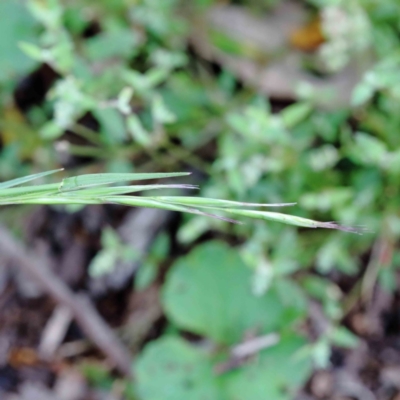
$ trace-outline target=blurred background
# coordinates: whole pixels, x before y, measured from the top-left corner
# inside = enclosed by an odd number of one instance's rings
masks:
[[[114,206],[3,206],[0,211],[0,398],[8,400],[374,400],[400,400],[400,296],[399,285],[400,187],[400,2],[396,0],[96,0],[1,0],[0,5],[0,181],[63,167],[64,171],[43,181],[56,182],[66,176],[103,172],[193,172],[190,177],[175,182],[201,185],[197,196],[261,203],[297,202],[284,212],[313,219],[366,227],[370,232],[360,235],[338,231],[297,228],[275,222],[244,220],[241,226],[201,216],[183,215],[168,211]],[[47,273],[37,273],[45,265]]]

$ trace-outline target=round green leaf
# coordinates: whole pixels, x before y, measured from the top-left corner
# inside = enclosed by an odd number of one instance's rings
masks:
[[[221,398],[214,375],[212,371],[212,366],[206,355],[181,339],[177,337],[164,337],[148,345],[139,358],[135,367],[135,372],[137,384],[137,390],[139,398],[145,400],[220,400]]]
[[[283,323],[288,324],[304,312],[293,303],[282,304],[281,295],[273,285],[263,297],[256,297],[251,291],[251,284],[252,272],[243,262],[236,251],[219,242],[210,242],[204,245],[199,246],[187,256],[178,260],[172,268],[167,278],[163,294],[163,303],[167,316],[181,328],[199,334],[207,336],[220,343],[231,344],[239,342],[247,331],[253,331],[261,334],[270,332],[281,328]],[[291,315],[289,322],[286,316]]]
[[[228,399],[243,400],[288,400],[294,398],[294,393],[308,378],[311,372],[311,362],[309,357],[300,357],[297,352],[306,344],[305,340],[299,336],[291,335],[281,337],[281,341],[277,345],[263,351],[259,355],[254,361],[239,369],[228,373],[223,379]]]

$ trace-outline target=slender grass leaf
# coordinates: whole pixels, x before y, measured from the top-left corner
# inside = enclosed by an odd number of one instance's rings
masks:
[[[191,174],[183,171],[176,173],[113,173],[91,174],[77,176],[63,179],[58,190],[62,192],[77,190],[87,187],[111,184],[122,182],[139,180],[158,179],[175,177],[186,176]]]
[[[292,206],[297,203],[274,203],[270,204],[256,203],[247,203],[243,202],[233,201],[218,199],[191,197],[179,196],[159,196],[158,200],[169,202],[173,202],[175,204],[179,204],[191,206],[204,207],[216,207],[220,208],[241,207],[277,207]]]
[[[44,194],[57,193],[59,184],[58,183],[54,184],[41,185],[33,186],[29,186],[14,188],[8,188],[0,191],[0,198],[8,198],[20,196],[30,195],[35,194],[33,195]]]
[[[44,204],[48,205],[65,204],[96,204],[113,203],[130,206],[156,208],[188,213],[215,218],[224,221],[239,224],[241,223],[235,220],[199,210],[198,208],[225,212],[234,215],[266,220],[270,220],[302,227],[334,229],[357,234],[368,232],[367,228],[360,226],[345,226],[333,221],[327,222],[321,222],[296,216],[273,212],[239,209],[246,207],[273,207],[290,206],[297,203],[278,203],[268,204],[248,203],[217,199],[188,197],[184,196],[159,196],[149,197],[123,196],[127,194],[145,190],[164,189],[195,189],[199,187],[188,184],[171,184],[133,185],[97,188],[92,186],[110,185],[125,181],[142,180],[186,176],[190,174],[185,172],[171,173],[121,173],[89,174],[63,179],[60,184],[52,184],[14,188],[13,187],[56,172],[61,170],[54,170],[8,181],[0,184],[0,205],[19,204]]]
[[[53,170],[45,172],[35,174],[7,181],[0,183],[0,190],[5,189],[25,183],[26,183],[33,180],[38,179],[42,177],[62,171],[64,169],[55,169],[57,170]]]
[[[238,224],[242,224],[235,220],[217,215],[205,212],[189,207],[178,204],[173,204],[155,200],[156,198],[139,197],[131,196],[107,196],[103,201],[131,206],[153,208],[167,209],[172,211],[185,212],[198,215],[206,216],[221,220],[227,222]]]
[[[27,197],[13,198],[0,201],[0,205],[24,204],[39,205],[65,205],[78,204],[85,205],[100,204],[111,203],[99,198],[86,198],[88,197],[80,198],[76,197],[72,198],[71,197],[51,196],[38,196],[36,197]]]
[[[276,221],[279,222],[297,226],[311,228],[322,228],[339,230],[352,233],[361,234],[366,231],[363,227],[353,226],[347,226],[341,225],[335,222],[321,222],[301,217],[274,212],[247,210],[228,209],[224,209],[224,211],[235,215],[239,215],[252,218]]]
[[[85,189],[74,191],[66,192],[62,195],[67,196],[86,196],[91,197],[98,196],[100,197],[126,194],[145,191],[147,190],[168,189],[198,189],[198,186],[194,185],[186,184],[156,184],[154,185],[137,185],[127,186],[105,187]]]

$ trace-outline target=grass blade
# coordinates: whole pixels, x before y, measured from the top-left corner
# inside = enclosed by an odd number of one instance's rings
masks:
[[[0,199],[3,198],[20,197],[18,196],[45,194],[47,195],[51,193],[57,193],[59,184],[54,184],[41,185],[31,186],[27,186],[15,188],[13,187],[5,189],[0,192]]]
[[[38,179],[42,177],[62,171],[64,169],[55,169],[57,170],[53,170],[45,172],[35,174],[7,181],[0,183],[0,190],[5,189],[19,185],[26,183],[33,180]]]
[[[183,171],[176,173],[113,173],[91,174],[77,176],[63,179],[59,187],[59,191],[62,192],[77,190],[88,187],[99,186],[123,182],[140,180],[159,179],[186,176],[191,174]]]
[[[277,207],[290,206],[297,203],[274,203],[270,204],[248,203],[217,199],[180,196],[159,196],[149,197],[127,196],[125,195],[140,191],[159,189],[197,189],[197,186],[185,184],[169,184],[135,185],[100,187],[95,186],[110,185],[126,181],[144,180],[186,176],[190,174],[185,172],[171,173],[114,173],[90,174],[66,178],[59,184],[52,184],[14,188],[13,186],[19,185],[44,176],[52,174],[61,170],[53,170],[0,183],[0,205],[15,204],[45,204],[49,205],[64,204],[99,204],[110,203],[140,207],[157,208],[206,216],[233,223],[241,223],[235,220],[197,209],[209,209],[213,211],[220,211],[239,216],[274,221],[302,227],[334,229],[352,233],[361,234],[369,231],[361,226],[347,226],[334,222],[321,222],[301,217],[276,212],[242,209],[248,207]]]
[[[161,196],[157,198],[162,201],[169,202],[176,204],[180,204],[189,206],[206,207],[228,208],[233,207],[277,207],[292,206],[297,203],[274,203],[270,204],[262,203],[249,203],[217,199],[205,198],[194,197],[178,196]]]
[[[242,223],[232,219],[209,213],[205,212],[189,207],[178,204],[165,203],[161,201],[157,201],[156,198],[139,197],[133,196],[108,196],[102,201],[108,202],[131,206],[150,208],[156,208],[165,209],[173,211],[192,213],[193,214],[211,217],[220,220],[236,224],[240,224]]]
[[[138,185],[126,186],[106,187],[92,188],[79,190],[68,192],[63,193],[64,196],[92,197],[99,196],[99,197],[108,196],[120,195],[144,191],[148,190],[167,189],[198,189],[198,186],[194,185],[184,184],[156,184],[154,185]]]
[[[235,215],[239,215],[252,218],[275,221],[283,223],[302,227],[313,228],[322,228],[339,230],[352,233],[361,234],[367,231],[362,227],[354,227],[342,225],[335,222],[321,222],[297,216],[274,212],[248,210],[228,209],[224,209],[224,211]]]

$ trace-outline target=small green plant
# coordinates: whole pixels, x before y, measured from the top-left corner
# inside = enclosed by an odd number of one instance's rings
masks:
[[[147,345],[134,366],[137,379],[135,387],[140,398],[153,400],[220,399],[261,399],[280,400],[290,399],[297,388],[303,384],[311,372],[311,357],[296,355],[307,343],[306,339],[293,331],[297,324],[303,320],[307,313],[307,301],[301,290],[292,282],[286,279],[277,280],[266,295],[254,297],[249,284],[253,274],[235,250],[216,240],[199,246],[188,255],[176,261],[169,272],[162,293],[163,308],[171,325],[170,333]],[[200,346],[194,342],[189,342],[177,335],[177,329],[194,333],[204,338],[207,345]]]
[[[145,400],[164,399],[193,399],[265,399],[265,386],[269,386],[269,399],[284,400],[308,378],[311,359],[316,367],[328,367],[331,346],[353,347],[357,340],[341,324],[351,305],[358,301],[358,288],[371,290],[377,282],[394,292],[400,256],[397,244],[400,234],[399,198],[400,152],[398,144],[400,83],[399,30],[400,1],[396,0],[308,0],[311,19],[318,15],[325,41],[314,53],[298,54],[303,65],[320,75],[314,81],[335,85],[336,76],[345,75],[356,65],[355,87],[350,102],[330,103],[328,91],[303,85],[292,98],[267,98],[261,84],[255,89],[222,58],[208,60],[193,45],[207,16],[225,7],[216,0],[164,0],[103,1],[76,0],[0,0],[0,16],[7,16],[0,26],[0,181],[25,176],[0,184],[0,206],[16,204],[84,205],[109,203],[140,207],[153,207],[187,213],[176,237],[189,254],[172,262],[164,281],[164,267],[169,256],[168,237],[151,256],[137,255],[109,228],[102,230],[102,248],[93,259],[88,271],[95,276],[110,271],[117,262],[142,258],[135,279],[136,292],[153,283],[159,290],[168,328],[135,355],[136,377],[131,398]],[[238,56],[261,71],[293,52],[289,47],[271,56],[259,50],[256,42],[236,39],[226,31],[204,28],[206,41],[231,57]],[[199,196],[159,195],[155,191],[196,189],[192,184],[148,184],[147,179],[179,178],[188,174],[124,174],[120,172],[185,170],[183,166],[200,171],[206,177]],[[31,175],[33,171],[53,170],[59,165],[70,166],[91,161],[91,169],[120,173],[81,175],[50,184],[30,185],[31,180],[46,177],[54,171]],[[307,318],[308,300],[319,305],[328,325],[312,343],[292,332]],[[54,72],[43,98],[23,106],[13,100],[22,80],[23,96],[37,89],[25,84],[45,66]],[[259,350],[235,366],[232,350],[270,334],[280,336],[276,346]],[[282,0],[236,1],[235,8],[265,14]],[[357,275],[357,283],[349,294],[341,282],[349,275],[362,274],[368,257],[381,242],[385,250],[383,256],[369,261],[364,278]],[[198,238],[226,235],[241,244],[231,249],[219,242],[197,243]],[[299,202],[292,215],[263,209],[266,198],[272,206],[288,206],[284,200]],[[103,372],[88,373],[94,385],[110,390],[114,377],[105,380]],[[341,232],[363,233],[358,221],[370,227],[377,235],[346,235]],[[243,217],[257,219],[252,223],[242,224]],[[234,366],[220,374],[220,365]],[[329,228],[322,234],[317,230],[296,228]],[[180,331],[197,335],[188,340]],[[265,220],[283,223],[268,225]]]

